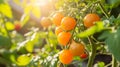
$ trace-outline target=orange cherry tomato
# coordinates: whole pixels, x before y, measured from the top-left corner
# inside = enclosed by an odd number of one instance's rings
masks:
[[[55,34],[58,36],[59,33],[63,32],[63,28],[62,30],[61,26],[59,26],[55,28]]]
[[[70,64],[71,63],[73,59],[73,55],[72,55],[71,51],[66,49],[67,50],[62,50],[59,56],[59,59],[61,63],[66,64]]]
[[[74,29],[74,28],[76,25],[76,20],[74,18],[70,17],[64,17],[61,22],[61,25],[62,29],[68,31]]]
[[[43,17],[41,20],[40,25],[41,23],[42,27],[47,28],[52,25],[52,23],[51,19],[47,17]]]
[[[53,23],[57,26],[60,26],[61,25],[61,21],[64,16],[62,13],[58,12],[59,13],[54,14],[52,18]]]
[[[57,38],[58,38],[58,42],[62,45],[64,46],[67,45],[67,44],[69,41],[71,37],[71,33],[69,32],[64,32],[64,31],[60,33]]]
[[[100,17],[96,14],[92,13],[93,14],[87,14],[84,18],[83,20],[85,27],[89,28],[90,27],[94,25],[96,21],[100,21]]]
[[[79,56],[84,53],[85,49],[85,46],[81,43],[76,43],[75,41],[71,41],[73,42],[71,43],[69,49],[72,53],[74,56]]]

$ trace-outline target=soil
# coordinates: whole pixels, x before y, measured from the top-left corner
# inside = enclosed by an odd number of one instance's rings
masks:
[[[94,60],[94,64],[96,64],[98,62],[104,62],[106,66],[108,64],[112,61],[112,59],[111,55],[101,54],[98,55],[97,54]],[[86,60],[82,63],[82,67],[87,67],[87,65],[88,59]],[[109,67],[111,67],[110,65]]]

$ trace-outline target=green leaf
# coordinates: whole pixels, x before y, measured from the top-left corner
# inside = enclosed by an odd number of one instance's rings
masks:
[[[32,58],[32,56],[30,56],[23,54],[24,55],[20,55],[17,59],[17,62],[16,63],[20,66],[25,66],[29,64]]]
[[[12,14],[11,7],[7,4],[3,3],[1,4],[0,5],[0,11],[1,13],[9,18],[12,18]]]
[[[4,0],[0,0],[0,4],[5,2],[4,1]]]
[[[118,7],[120,4],[120,0],[107,0],[107,1],[112,7],[113,8]]]
[[[50,44],[54,46],[58,44],[57,38],[56,37],[54,33],[52,32],[54,31],[49,31],[48,34],[49,34],[48,37],[49,35],[48,39]]]
[[[6,49],[2,48],[1,50],[0,48],[0,54],[3,59],[8,60],[4,62],[4,61],[1,62],[6,63],[11,63],[10,54],[11,56],[12,52]],[[1,60],[0,59],[0,61],[1,61]]]
[[[5,24],[7,28],[7,30],[13,30],[15,28],[13,24],[14,23],[8,22],[5,23]]]
[[[77,3],[80,1],[78,0],[73,0]]]
[[[33,52],[34,46],[36,43],[37,41],[38,43],[39,35],[37,32],[32,33],[34,32],[31,32],[26,35],[29,35],[27,39],[24,41],[20,43],[19,44],[17,48],[19,50],[23,47],[29,52]]]
[[[118,16],[114,21],[116,24],[120,25],[120,13]]]
[[[105,63],[103,62],[97,62],[99,63],[95,64],[95,67],[105,67]]]
[[[97,21],[95,25],[82,32],[77,35],[77,37],[84,38],[92,35],[98,32],[100,32],[105,29],[104,26],[104,22],[102,21]]]
[[[97,21],[96,24],[97,28],[97,32],[99,32],[103,30],[104,29],[104,25],[103,21]]]
[[[120,61],[120,29],[118,29],[117,32],[115,32],[110,35],[109,36],[106,40],[107,41],[105,41],[108,46],[109,51],[111,52],[118,61]]]
[[[64,0],[60,0],[56,3],[55,4],[55,8],[58,9],[64,4]],[[68,1],[70,0],[66,0]]]
[[[10,44],[10,39],[7,37],[0,35],[0,47],[3,46],[9,47],[7,46],[12,44]]]
[[[16,62],[15,55],[16,54],[11,54],[10,56],[10,60],[13,62]]]
[[[41,14],[41,12],[39,6],[34,6],[32,10],[33,16],[34,14],[36,18],[40,18]]]
[[[20,21],[22,22],[22,26],[24,26],[28,21],[30,17],[29,15],[23,14]]]
[[[111,34],[111,31],[107,30],[105,30],[98,38],[99,40],[103,40],[108,38]]]
[[[77,37],[84,38],[94,34],[94,32],[95,34],[97,30],[97,26],[93,26],[84,31],[78,34]]]
[[[105,63],[103,62],[99,62],[98,65],[98,67],[104,67],[105,65]]]
[[[0,28],[0,34],[4,35],[2,36],[7,36],[7,30],[6,32],[5,28]]]
[[[25,48],[28,52],[32,52],[34,47],[34,43],[31,41],[30,41],[25,44]]]

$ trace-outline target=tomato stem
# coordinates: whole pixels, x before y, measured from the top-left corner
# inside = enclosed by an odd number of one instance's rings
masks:
[[[117,62],[113,55],[112,56],[112,67],[117,67]]]
[[[67,65],[65,64],[62,65],[65,67],[67,67]]]
[[[90,40],[91,50],[91,54],[89,54],[89,58],[87,67],[92,67],[93,65],[94,59],[96,55],[96,48],[97,46],[96,45],[90,37],[88,37],[89,42]]]
[[[10,44],[12,45],[13,44],[11,40],[12,40],[12,39],[6,26],[6,24],[5,19],[3,14],[2,17],[4,19],[3,22],[4,27],[7,33],[7,35],[10,40]]]
[[[51,30],[47,29],[47,33],[46,38],[47,45],[50,45],[49,37],[50,33],[49,35],[50,31]]]
[[[105,15],[108,19],[109,17],[109,15],[106,11],[101,3],[102,2],[98,2],[98,4],[101,10]]]
[[[75,31],[76,26],[77,28],[77,23],[73,30],[71,36],[71,37],[69,41],[67,44],[68,46],[66,47],[69,48],[70,47],[70,44],[73,38]],[[68,44],[69,44],[69,45],[68,45]]]

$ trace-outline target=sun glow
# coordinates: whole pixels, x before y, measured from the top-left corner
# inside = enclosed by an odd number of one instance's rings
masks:
[[[35,5],[42,6],[44,6],[50,3],[50,0],[37,0],[35,3]]]

